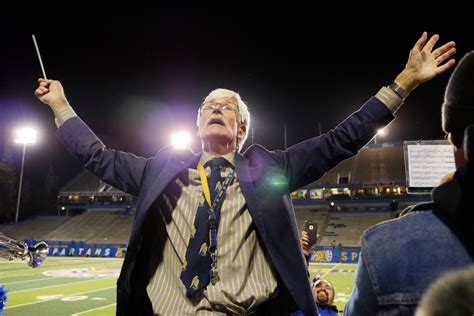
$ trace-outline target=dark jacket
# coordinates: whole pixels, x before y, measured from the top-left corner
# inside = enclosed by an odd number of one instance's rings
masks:
[[[361,254],[353,292],[344,310],[344,315],[413,315],[423,294],[431,284],[448,271],[463,268],[473,263],[474,249],[474,240],[472,236],[474,229],[474,213],[472,209],[472,198],[474,194],[474,173],[470,165],[455,172],[453,180],[439,186],[432,191],[433,202],[420,204],[405,210],[400,218],[381,223],[367,230],[361,239]]]
[[[283,151],[269,151],[259,145],[251,146],[243,155],[237,154],[235,160],[237,178],[246,201],[261,243],[275,269],[279,285],[278,295],[270,305],[276,310],[271,313],[288,315],[289,311],[300,309],[307,315],[316,314],[303,256],[301,250],[290,193],[295,190],[316,180],[343,160],[356,154],[360,148],[372,139],[378,129],[389,123],[394,117],[382,102],[373,97],[364,106],[327,134],[301,142]],[[156,216],[157,212],[152,211],[158,204],[163,192],[183,170],[195,165],[200,156],[190,153],[183,153],[167,147],[158,152],[155,157],[148,159],[107,148],[78,117],[66,121],[58,130],[57,134],[68,150],[82,162],[84,166],[104,181],[117,188],[138,197],[135,217],[127,251],[117,286],[117,315],[141,314],[146,316],[152,314],[151,304],[146,292],[146,286],[161,261],[162,250],[165,240],[156,237],[153,231],[166,229],[164,220],[170,215]],[[159,212],[167,212],[159,208]]]

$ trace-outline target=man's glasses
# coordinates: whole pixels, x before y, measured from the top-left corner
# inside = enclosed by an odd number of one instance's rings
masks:
[[[201,107],[201,111],[207,111],[219,109],[224,111],[231,112],[231,111],[236,112],[237,110],[236,106],[232,105],[234,104],[224,103],[203,103]]]

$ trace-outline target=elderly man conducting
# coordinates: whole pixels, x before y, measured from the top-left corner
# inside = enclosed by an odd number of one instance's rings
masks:
[[[197,113],[198,135],[202,142],[202,152],[198,154],[179,152],[169,147],[162,148],[153,158],[143,158],[127,153],[107,148],[75,113],[65,96],[61,83],[55,80],[40,79],[35,95],[53,110],[58,127],[57,134],[66,147],[82,164],[105,182],[138,198],[135,217],[126,255],[117,284],[117,315],[204,315],[208,314],[287,315],[292,311],[301,310],[307,315],[317,315],[300,246],[290,192],[314,181],[340,162],[356,154],[358,150],[371,140],[378,130],[393,120],[395,112],[409,92],[417,86],[450,68],[455,62],[449,58],[455,52],[454,41],[433,50],[439,37],[435,35],[430,38],[424,32],[411,51],[406,66],[390,86],[384,87],[344,121],[325,135],[307,140],[282,151],[270,151],[258,145],[252,146],[243,153],[240,152],[248,133],[250,121],[247,107],[238,93],[223,89],[214,90],[204,100]]]

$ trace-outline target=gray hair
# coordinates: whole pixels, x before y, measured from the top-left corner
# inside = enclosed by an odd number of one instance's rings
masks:
[[[239,151],[240,151],[247,138],[249,133],[250,121],[250,114],[247,106],[245,102],[243,101],[238,93],[234,91],[226,89],[218,88],[209,93],[209,95],[204,99],[203,104],[208,102],[214,99],[223,98],[231,98],[236,99],[239,113],[239,124],[246,126],[246,131],[243,139],[237,139],[237,146]],[[201,111],[198,111],[196,124],[199,128],[199,120],[201,115]]]

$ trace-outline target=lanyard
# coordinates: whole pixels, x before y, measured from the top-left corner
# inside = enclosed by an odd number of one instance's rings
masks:
[[[222,184],[222,187],[217,194],[213,202],[211,199],[209,185],[207,179],[207,178],[203,164],[200,161],[198,164],[198,171],[200,176],[203,189],[205,198],[212,211],[214,211],[219,204],[223,199],[224,195],[225,197],[226,190],[228,186],[232,180],[235,175],[235,172],[233,172],[229,173],[225,180]]]
[[[211,199],[210,195],[210,191],[207,179],[203,165],[200,160],[200,162],[198,164],[198,171],[200,176],[203,189],[205,198],[209,206],[212,207]]]
[[[222,203],[228,186],[234,177],[236,173],[234,171],[230,172],[227,176],[215,198],[211,203],[210,189],[208,183],[203,164],[200,161],[198,164],[198,171],[200,176],[205,198],[209,206],[208,214],[209,234],[209,244],[208,251],[210,255],[211,259],[211,263],[210,278],[212,283],[215,284],[219,279],[217,271],[217,256],[216,252],[217,246],[217,230],[218,226],[216,212],[214,211],[219,209]]]

